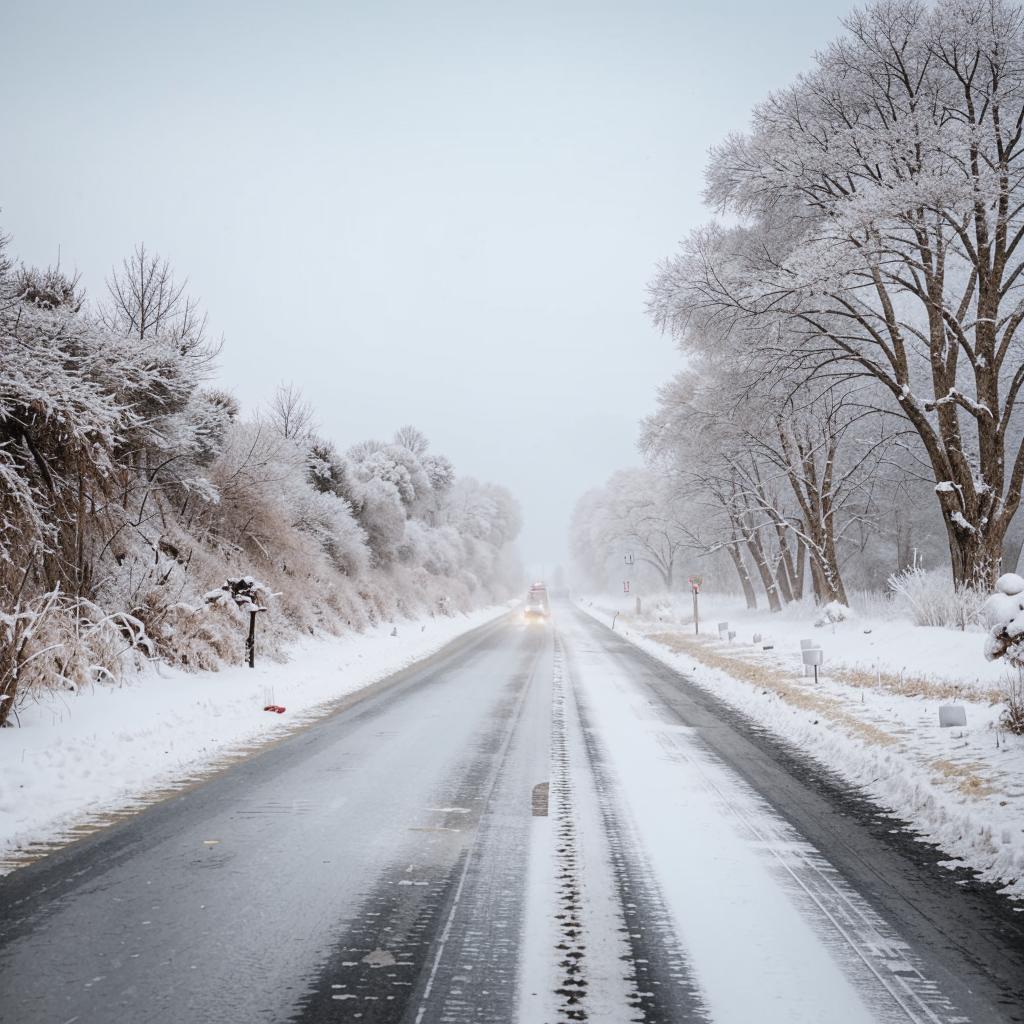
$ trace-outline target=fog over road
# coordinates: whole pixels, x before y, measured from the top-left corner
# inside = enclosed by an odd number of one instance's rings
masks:
[[[873,807],[599,624],[563,603],[549,625],[525,625],[513,616],[478,630],[349,707],[165,802],[0,880],[0,1020],[19,1024],[147,1022],[523,1022],[562,1021],[971,1022],[1024,1020],[1024,916],[985,887],[963,882]]]

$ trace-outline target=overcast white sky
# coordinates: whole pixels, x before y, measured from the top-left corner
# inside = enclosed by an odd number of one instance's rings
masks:
[[[96,295],[110,266],[140,241],[168,256],[205,304],[215,331],[226,336],[219,379],[249,407],[262,403],[282,379],[301,386],[318,411],[323,431],[343,448],[364,437],[387,437],[406,421],[419,426],[462,472],[509,485],[524,506],[523,556],[548,566],[564,555],[567,520],[578,495],[621,466],[636,463],[637,420],[653,407],[656,387],[680,366],[676,351],[644,320],[644,290],[655,263],[707,215],[699,199],[707,147],[745,125],[752,104],[808,66],[813,52],[836,34],[848,0],[711,2],[707,0],[346,2],[2,3],[0,7],[0,87],[7,102],[0,174],[0,228],[14,235],[14,252],[26,262],[76,267]]]

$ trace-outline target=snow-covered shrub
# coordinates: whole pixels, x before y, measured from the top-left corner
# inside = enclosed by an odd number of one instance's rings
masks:
[[[5,725],[19,703],[38,687],[75,689],[91,683],[119,678],[126,660],[131,660],[134,652],[152,653],[152,645],[140,621],[124,614],[108,614],[91,602],[67,596],[56,590],[0,613],[0,726]]]
[[[845,621],[851,617],[852,613],[849,607],[837,601],[831,601],[821,608],[818,616],[814,622],[815,627],[822,627],[831,624],[836,624]]]
[[[995,593],[988,598],[981,609],[981,620],[988,630],[984,651],[987,660],[1004,660],[1015,669],[1015,678],[1008,688],[1006,699],[1007,706],[1001,718],[1001,725],[1019,735],[1024,735],[1024,578],[1014,573],[1002,575],[997,581]]]
[[[1020,671],[1013,681],[1009,684],[1005,698],[1006,706],[1000,717],[1000,725],[1008,731],[1020,736],[1024,736],[1024,671]]]
[[[850,606],[854,613],[866,618],[888,619],[894,614],[894,592],[890,590],[882,591],[866,589],[851,592]]]
[[[985,600],[985,594],[964,584],[954,584],[950,578],[948,571],[912,568],[890,575],[888,582],[899,603],[910,616],[916,625],[965,629],[969,626],[979,624],[981,608]]]
[[[1024,667],[1024,578],[1011,572],[998,578],[995,592],[983,604],[979,618],[988,631],[984,652],[988,660],[1003,659],[1018,668]]]

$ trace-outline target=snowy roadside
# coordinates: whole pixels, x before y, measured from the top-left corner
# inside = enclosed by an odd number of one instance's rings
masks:
[[[684,623],[663,612],[650,618],[621,613],[615,626],[618,633],[789,742],[801,748],[950,854],[950,867],[968,866],[1015,898],[1024,897],[1024,740],[996,728],[1003,707],[990,699],[999,689],[1003,672],[982,661],[983,634],[914,627],[910,622],[855,620],[816,630],[810,622],[784,621],[761,613],[761,628],[772,638],[770,651],[745,632],[759,621],[734,612],[736,639],[719,640],[714,612],[705,620],[699,637]],[[815,639],[825,648],[826,662],[818,683],[801,675],[799,642],[803,638]],[[955,693],[966,706],[967,728],[939,728],[938,706],[951,702]],[[619,602],[599,598],[580,602],[581,609],[608,626]]]
[[[985,661],[983,651],[986,633],[979,627],[964,630],[919,626],[897,613],[871,616],[853,612],[847,621],[814,626],[819,613],[810,605],[793,604],[779,613],[744,608],[742,599],[714,594],[700,595],[701,635],[717,638],[719,622],[727,622],[736,633],[736,645],[750,644],[755,633],[774,646],[774,658],[787,665],[800,665],[800,639],[810,639],[823,648],[828,671],[858,685],[868,677],[896,692],[926,692],[960,700],[990,703],[1002,693],[1008,676],[1005,663]],[[692,603],[689,595],[644,602],[642,620],[651,630],[660,623],[692,635]],[[590,599],[594,605],[633,621],[635,598],[608,595]]]
[[[618,839],[644,866],[628,891],[625,909],[641,908],[628,933],[649,931],[650,960],[633,952],[632,962],[653,967],[637,996],[656,1000],[642,1019],[757,1021],[761,1024],[877,1024],[896,1021],[962,1021],[912,949],[854,891],[839,881],[827,856],[791,827],[690,729],[662,713],[661,701],[636,680],[637,662],[602,644],[576,619],[563,628],[586,734],[594,737],[604,779],[600,788],[618,804]]]
[[[186,785],[204,774],[332,710],[339,700],[431,655],[460,636],[507,613],[510,607],[500,604],[451,618],[399,621],[357,634],[306,639],[291,647],[287,663],[263,662],[252,669],[242,666],[192,674],[176,669],[151,667],[119,686],[96,685],[79,693],[49,692],[20,710],[21,726],[0,731],[0,875],[52,845],[85,833],[171,789]],[[264,711],[268,704],[286,707],[284,714]]]

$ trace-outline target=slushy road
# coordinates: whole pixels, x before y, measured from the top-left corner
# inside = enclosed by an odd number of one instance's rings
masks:
[[[472,633],[425,662],[369,689],[353,704],[169,800],[0,879],[0,1020],[14,1024],[145,1024],[149,1022],[454,1022],[635,1021],[810,1022],[1024,1021],[1024,916],[983,885],[964,885],[937,863],[940,858],[816,767],[590,618],[563,604],[546,627],[509,618]]]

